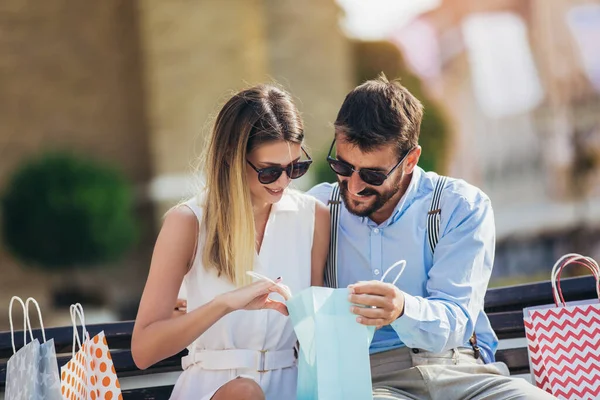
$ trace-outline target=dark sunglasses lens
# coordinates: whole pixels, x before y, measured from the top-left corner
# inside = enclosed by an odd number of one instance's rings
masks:
[[[352,175],[353,169],[352,171],[352,167],[338,160],[334,160],[330,159],[328,161],[331,168],[336,174],[347,177],[348,176]]]
[[[261,171],[258,176],[259,182],[263,184],[269,184],[275,182],[280,177],[283,172],[284,171],[280,168],[275,167],[271,168],[266,168]]]
[[[359,174],[362,180],[369,185],[378,186],[382,185],[386,178],[386,175],[376,171],[371,171],[363,169],[364,170],[360,170]]]
[[[296,179],[301,177],[306,174],[309,168],[311,163],[307,161],[303,162],[299,162],[292,165],[292,170],[290,175],[288,176],[292,179]]]

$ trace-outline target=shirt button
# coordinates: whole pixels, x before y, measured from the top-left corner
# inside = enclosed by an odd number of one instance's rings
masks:
[[[378,229],[380,228],[375,228],[374,230],[373,228],[373,233],[376,234],[378,234],[380,230]]]
[[[380,270],[379,269],[375,269],[374,272],[375,275],[379,275],[380,274]]]

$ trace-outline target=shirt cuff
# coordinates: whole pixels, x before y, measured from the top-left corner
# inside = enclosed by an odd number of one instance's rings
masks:
[[[420,324],[421,304],[417,298],[404,292],[404,310],[403,315],[390,324],[394,330],[395,330],[401,340],[408,346],[413,343],[412,336],[416,334],[418,335],[418,329]]]

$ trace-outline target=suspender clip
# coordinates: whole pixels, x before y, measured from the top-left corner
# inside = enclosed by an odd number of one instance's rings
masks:
[[[474,351],[474,357],[475,359],[479,359],[481,355],[480,353],[480,349],[477,344],[477,339],[475,331],[469,341]]]

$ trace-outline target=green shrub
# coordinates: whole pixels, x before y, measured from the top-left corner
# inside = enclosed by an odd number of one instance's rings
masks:
[[[40,156],[23,165],[17,170],[8,184],[1,202],[3,216],[2,228],[5,245],[16,258],[27,264],[50,269],[62,269],[91,267],[101,263],[118,261],[137,239],[137,229],[133,212],[133,197],[130,187],[119,173],[106,165],[65,153],[54,153]]]

